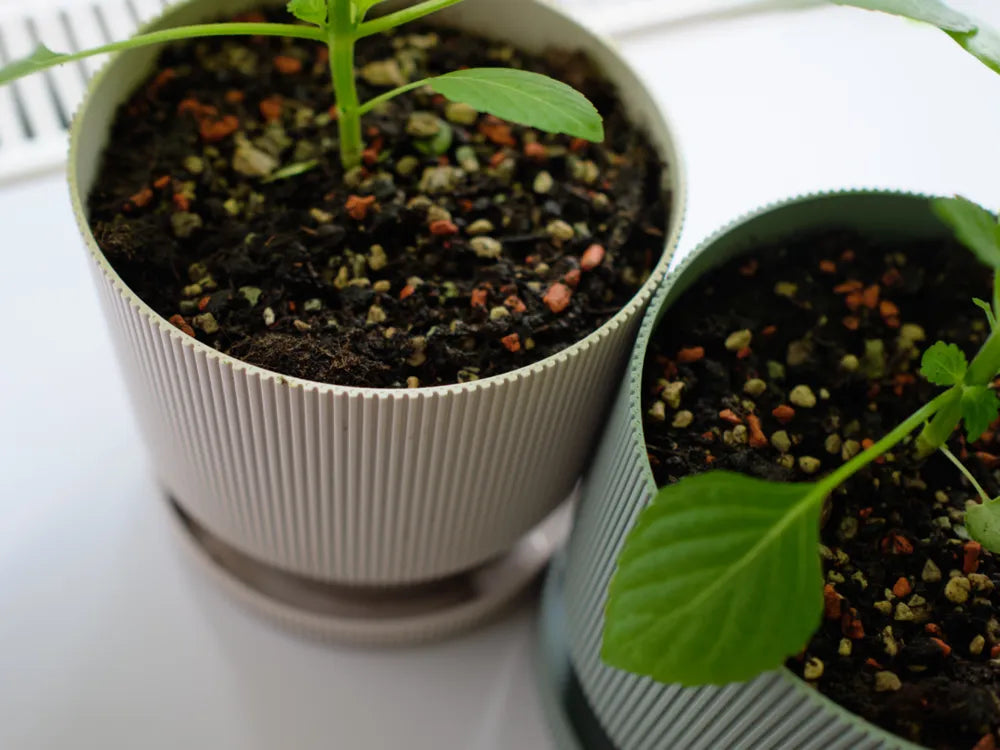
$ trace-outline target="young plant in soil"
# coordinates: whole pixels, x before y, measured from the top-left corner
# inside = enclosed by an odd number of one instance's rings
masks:
[[[509,42],[431,24],[395,25],[450,6],[458,0],[426,1],[380,17],[367,18],[376,2],[338,2],[289,5],[303,23],[282,23],[284,12],[271,8],[223,23],[160,31],[77,55],[56,55],[44,49],[0,73],[0,82],[85,55],[169,41],[150,76],[125,98],[108,130],[114,154],[104,156],[87,200],[88,218],[97,245],[131,290],[180,331],[246,363],[310,381],[367,387],[410,388],[466,382],[526,367],[580,340],[614,316],[639,289],[661,256],[670,200],[659,155],[610,84],[581,52],[550,50],[532,56]]]
[[[972,444],[996,421],[1000,405],[994,381],[1000,371],[1000,227],[990,213],[965,199],[935,199],[933,210],[994,275],[993,300],[969,300],[984,311],[990,328],[984,344],[970,363],[957,345],[939,340],[923,352],[919,372],[929,383],[945,388],[894,428],[817,482],[777,482],[726,471],[706,471],[661,488],[652,503],[644,509],[626,540],[609,593],[602,655],[611,665],[664,682],[691,686],[744,681],[783,664],[787,658],[800,652],[821,623],[826,603],[819,555],[821,519],[827,497],[855,474],[895,450],[912,451],[920,461],[939,450],[958,466],[983,501],[966,509],[965,524],[976,545],[1000,553],[1000,499],[991,498],[945,444],[959,424],[964,424],[966,442]],[[759,429],[760,419],[749,414],[749,443],[769,444]],[[889,302],[882,311],[891,318],[896,314]]]
[[[100,54],[190,39],[225,36],[276,36],[316,41],[328,45],[331,80],[336,99],[340,157],[346,170],[360,165],[364,148],[361,117],[377,106],[400,95],[425,86],[451,100],[511,122],[598,142],[605,138],[600,114],[586,98],[568,85],[534,72],[502,68],[479,68],[459,70],[401,85],[363,103],[359,99],[354,72],[356,43],[363,38],[388,31],[458,3],[463,0],[426,0],[392,13],[368,20],[366,15],[383,0],[289,0],[288,11],[306,25],[278,23],[244,22],[202,24],[137,35],[130,39],[71,54],[58,54],[41,44],[30,56],[0,69],[0,84],[58,65]]]
[[[289,0],[288,11],[305,25],[277,23],[243,22],[201,24],[150,33],[72,54],[56,53],[41,43],[31,55],[0,68],[0,85],[47,68],[101,54],[196,38],[226,36],[280,36],[314,41],[328,45],[331,82],[337,99],[341,160],[347,169],[361,163],[363,148],[361,117],[382,103],[404,93],[425,86],[446,97],[507,120],[556,133],[563,133],[597,142],[604,138],[600,115],[584,97],[565,84],[537,74],[513,69],[491,68],[467,69],[404,84],[363,103],[359,99],[354,74],[355,46],[360,39],[392,30],[464,0],[426,0],[378,18],[366,19],[371,10],[385,0]],[[937,0],[829,0],[834,4],[851,6],[905,17],[936,26],[983,63],[1000,73],[1000,35],[981,27],[975,21]]]

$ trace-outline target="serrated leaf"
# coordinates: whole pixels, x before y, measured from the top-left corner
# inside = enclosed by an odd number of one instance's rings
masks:
[[[427,84],[435,91],[454,101],[465,103],[479,111],[492,114],[502,119],[554,133],[561,133],[598,142],[604,139],[603,121],[595,107],[580,93],[568,85],[543,75],[527,71],[504,68],[475,68],[456,71],[428,80]]]
[[[940,198],[932,200],[932,208],[935,214],[954,231],[956,239],[971,250],[983,263],[994,269],[1000,269],[1000,229],[994,216],[984,208],[962,197]]]
[[[949,32],[950,36],[968,52],[978,59],[993,71],[1000,73],[1000,34],[991,28],[981,27],[976,31],[964,33],[960,32]]]
[[[985,386],[978,385],[976,386],[966,386],[962,389],[961,410],[966,429],[968,441],[973,442],[979,438],[997,418],[1000,413],[1000,401],[994,391]]]
[[[926,350],[922,355],[920,372],[929,382],[941,386],[951,386],[961,382],[968,367],[968,363],[965,355],[959,347],[954,344],[938,341]]]
[[[29,57],[22,58],[0,68],[0,86],[11,81],[56,65],[64,61],[69,55],[54,52],[43,45],[38,45]]]
[[[996,498],[981,504],[972,505],[967,507],[965,517],[965,525],[972,538],[979,542],[988,550],[995,553],[1000,552],[1000,498]]]
[[[822,578],[818,554],[819,518],[824,493],[812,484],[773,483],[728,472],[715,471],[687,478],[660,490],[653,502],[643,511],[625,543],[609,590],[602,655],[610,665],[663,682],[690,686],[743,681],[780,666],[787,657],[801,650],[820,623],[822,608]],[[753,644],[747,643],[747,623],[753,623]]]
[[[831,0],[836,4],[857,7],[862,9],[878,11],[931,24],[943,30],[951,32],[967,33],[976,30],[977,24],[970,18],[964,14],[954,10],[938,0]]]
[[[287,7],[288,12],[303,21],[321,26],[325,24],[327,20],[327,4],[326,0],[289,0]]]

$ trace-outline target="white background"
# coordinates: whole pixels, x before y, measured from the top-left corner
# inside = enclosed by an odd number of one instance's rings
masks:
[[[233,606],[188,569],[168,534],[165,513],[130,415],[59,174],[7,187],[0,194],[0,225],[4,234],[0,273],[0,749],[96,748],[281,748],[451,750],[550,750],[533,683],[534,603],[527,603],[493,626],[444,644],[413,650],[372,652],[322,646],[286,635]],[[670,114],[687,163],[690,197],[682,253],[730,218],[766,202],[809,191],[862,185],[964,195],[1000,207],[1000,79],[936,31],[851,9],[825,8],[712,23],[668,23],[623,37],[622,50],[644,75]],[[653,0],[661,15],[678,15],[706,3]],[[1000,9],[990,1],[952,4],[975,9],[1000,27]],[[595,19],[613,4],[577,0]]]

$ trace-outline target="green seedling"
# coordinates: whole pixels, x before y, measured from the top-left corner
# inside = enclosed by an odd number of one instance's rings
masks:
[[[603,654],[610,664],[663,681],[690,685],[744,680],[777,666],[804,644],[820,621],[822,580],[817,552],[820,510],[825,497],[846,479],[925,425],[915,448],[925,455],[940,448],[960,420],[974,438],[995,418],[1000,404],[989,383],[1000,368],[1000,335],[995,328],[1000,306],[995,292],[993,302],[974,301],[987,312],[992,334],[970,364],[956,347],[940,342],[926,351],[921,371],[930,381],[948,388],[882,439],[815,484],[777,484],[723,472],[705,473],[664,488],[641,516],[627,540],[610,590]],[[448,98],[511,122],[594,141],[604,140],[602,120],[593,105],[571,87],[536,73],[499,68],[461,70],[403,85],[361,103],[354,75],[356,42],[456,4],[462,0],[427,0],[370,20],[369,12],[383,0],[290,0],[288,10],[300,23],[211,23],[157,31],[77,53],[59,54],[42,45],[26,58],[0,68],[0,85],[56,65],[95,55],[201,37],[234,36],[276,36],[310,40],[329,47],[331,81],[338,109],[339,152],[345,169],[359,165],[363,148],[361,118],[375,107],[403,93],[424,86]],[[885,12],[935,25],[992,69],[1000,72],[1000,37],[936,0],[830,0],[834,3]],[[937,202],[937,210],[986,264],[1000,270],[1000,232],[987,212],[963,200]],[[989,549],[1000,550],[1000,502],[984,497],[984,503],[967,513],[968,530]],[[752,646],[745,643],[735,628],[752,617],[757,635]],[[704,627],[710,621],[734,629],[733,638]],[[288,179],[311,166],[303,163],[271,179]]]
[[[360,164],[363,148],[361,117],[378,105],[408,91],[425,86],[446,97],[512,122],[594,141],[604,140],[603,123],[597,111],[583,95],[562,83],[542,75],[514,69],[486,68],[462,70],[406,84],[361,103],[354,74],[355,45],[360,39],[393,29],[459,3],[463,0],[425,0],[392,13],[369,19],[369,12],[385,0],[289,0],[288,11],[303,24],[241,22],[201,24],[136,35],[132,38],[71,54],[57,53],[40,44],[31,55],[0,68],[0,85],[47,68],[101,54],[195,38],[223,36],[280,36],[314,41],[328,45],[331,80],[338,109],[339,147],[342,164],[349,169]],[[935,0],[829,0],[833,3],[888,13],[935,25],[992,69],[1000,72],[1000,35],[978,26],[971,18]]]
[[[223,36],[277,36],[315,41],[328,46],[331,81],[338,109],[339,147],[342,165],[349,170],[360,163],[364,146],[361,125],[362,116],[378,105],[408,91],[425,86],[442,95],[511,122],[598,142],[604,139],[602,119],[591,103],[581,94],[563,83],[541,75],[516,69],[488,68],[461,70],[399,86],[364,103],[360,101],[354,75],[355,44],[362,38],[384,32],[457,4],[463,0],[425,0],[392,13],[369,19],[369,12],[385,0],[289,0],[288,11],[302,24],[241,22],[200,24],[137,35],[131,38],[71,54],[57,53],[40,44],[31,55],[0,68],[0,85],[47,68],[101,54],[195,38]],[[953,10],[937,0],[829,0],[833,3],[898,15],[935,25],[991,68],[1000,72],[1000,35],[981,28],[968,16]]]
[[[821,623],[823,580],[818,552],[821,509],[826,498],[854,474],[908,439],[920,457],[941,449],[960,469],[980,494],[983,503],[970,508],[966,520],[969,533],[987,549],[1000,553],[1000,500],[990,498],[944,444],[956,427],[963,423],[968,441],[976,441],[1000,413],[1000,402],[992,383],[1000,371],[1000,332],[994,324],[1000,315],[1000,227],[990,213],[965,199],[935,199],[932,208],[979,260],[994,270],[994,300],[974,302],[986,310],[991,328],[987,339],[970,363],[957,345],[938,341],[923,351],[920,369],[923,378],[946,389],[874,444],[816,483],[777,483],[721,471],[692,476],[660,489],[652,503],[641,513],[622,550],[608,599],[603,656],[614,666],[662,681],[692,686],[743,681],[776,667],[801,649]],[[742,634],[752,622],[753,644],[748,644]],[[725,633],[705,626],[716,622]]]
[[[906,440],[921,458],[940,450],[960,469],[984,501],[966,511],[968,533],[989,550],[1000,553],[1000,499],[990,499],[964,466],[948,451],[945,442],[961,422],[970,441],[977,439],[997,417],[1000,404],[992,383],[1000,368],[1000,229],[991,213],[964,199],[939,199],[932,205],[936,213],[995,275],[993,300],[971,300],[985,312],[991,333],[971,364],[956,345],[938,341],[924,352],[920,372],[929,381],[946,389],[873,445],[816,483],[781,484],[720,471],[689,477],[661,489],[626,538],[608,594],[602,655],[610,665],[663,682],[693,686],[744,681],[781,665],[806,644],[821,622],[823,578],[818,553],[821,508],[829,494],[862,468]],[[991,69],[1000,73],[1000,35],[936,0],[831,0],[837,4],[884,12],[935,25]],[[748,628],[754,635],[751,643],[744,638]]]
[[[347,170],[361,163],[363,147],[361,117],[378,105],[406,92],[425,86],[453,101],[465,103],[478,110],[518,124],[599,142],[604,138],[602,119],[596,109],[582,94],[565,84],[542,75],[517,69],[493,68],[464,69],[406,84],[361,103],[354,74],[355,46],[360,39],[387,31],[456,4],[462,0],[426,0],[389,14],[369,19],[367,14],[383,0],[290,0],[287,10],[302,23],[269,23],[241,22],[201,24],[136,35],[132,38],[73,54],[60,54],[40,45],[30,56],[0,68],[0,84],[61,64],[100,54],[194,38],[222,36],[280,36],[314,41],[328,46],[331,79],[338,110],[339,145],[341,161]]]

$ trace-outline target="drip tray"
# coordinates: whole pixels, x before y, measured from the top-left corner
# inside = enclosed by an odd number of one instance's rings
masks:
[[[197,567],[248,608],[293,631],[320,639],[362,645],[409,645],[443,638],[483,623],[500,613],[532,584],[568,536],[573,505],[569,500],[530,532],[506,555],[469,572],[428,583],[391,587],[350,586],[330,583],[292,574],[256,560],[218,538],[190,517],[173,499],[168,505],[177,537]]]

